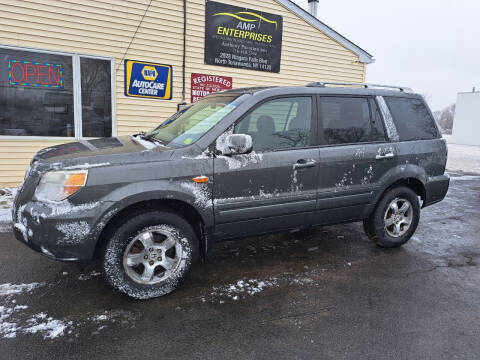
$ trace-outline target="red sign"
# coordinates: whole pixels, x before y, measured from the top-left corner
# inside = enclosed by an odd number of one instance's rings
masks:
[[[225,90],[232,89],[232,83],[233,81],[231,77],[212,75],[192,73],[191,76],[191,103],[195,102],[205,96],[216,92]]]

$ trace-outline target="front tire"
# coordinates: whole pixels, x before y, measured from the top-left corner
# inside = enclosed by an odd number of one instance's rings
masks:
[[[105,246],[103,260],[103,269],[108,282],[117,290],[135,299],[149,299],[165,295],[175,290],[186,277],[198,256],[198,240],[192,227],[185,219],[173,213],[166,211],[151,211],[135,215],[120,226],[112,235]]]
[[[406,243],[413,235],[418,225],[420,218],[420,203],[417,195],[412,189],[402,186],[393,188],[386,192],[369,218],[364,220],[364,230],[368,237],[380,247],[391,248],[398,247]]]

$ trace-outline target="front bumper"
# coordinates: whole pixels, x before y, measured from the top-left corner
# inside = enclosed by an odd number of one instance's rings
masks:
[[[425,187],[426,187],[426,193],[425,200],[423,204],[423,207],[431,205],[440,201],[444,199],[449,189],[450,177],[446,174],[442,175],[433,177],[429,177]]]
[[[14,207],[13,222],[13,231],[16,238],[34,250],[39,252],[50,258],[62,261],[78,261],[91,260],[94,254],[98,237],[103,228],[101,217],[109,208],[112,204],[108,202],[98,202],[79,205],[75,205],[66,200],[58,203],[49,203],[33,201]]]

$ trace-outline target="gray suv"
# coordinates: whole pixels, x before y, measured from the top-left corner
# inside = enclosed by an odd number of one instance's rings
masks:
[[[443,200],[450,182],[445,172],[447,147],[423,98],[407,89],[363,84],[311,83],[304,87],[273,87],[238,89],[210,95],[175,114],[148,133],[82,141],[43,149],[35,155],[14,203],[14,232],[17,239],[47,256],[62,261],[82,261],[101,258],[106,278],[113,287],[132,297],[142,299],[157,297],[172,292],[185,277],[197,259],[206,256],[217,241],[321,225],[363,221],[366,235],[380,247],[397,247],[407,242],[417,228],[421,208]]]

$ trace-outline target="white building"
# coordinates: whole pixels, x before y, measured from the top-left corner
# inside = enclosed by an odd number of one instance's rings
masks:
[[[466,93],[459,93],[457,99],[451,142],[456,144],[473,145],[480,145],[480,92],[470,92]]]

